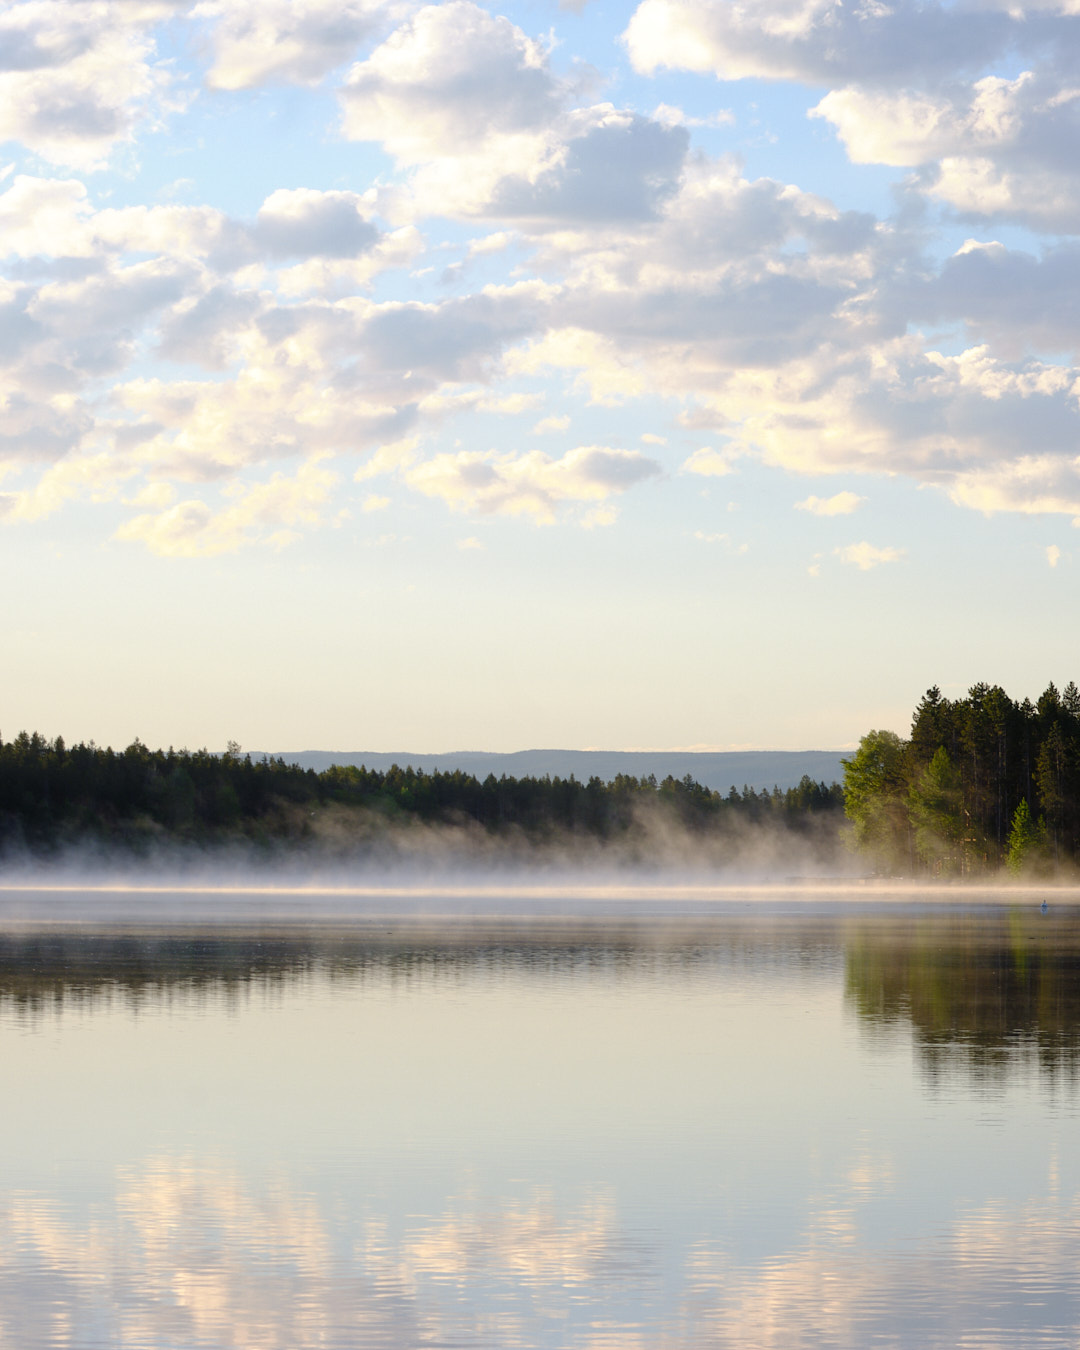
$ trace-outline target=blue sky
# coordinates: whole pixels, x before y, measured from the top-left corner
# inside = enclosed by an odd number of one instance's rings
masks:
[[[101,742],[430,751],[567,747],[817,748],[848,746],[873,725],[901,729],[929,683],[954,694],[985,678],[1021,696],[1077,675],[1072,624],[1080,503],[1080,285],[1077,51],[1080,16],[1071,0],[934,4],[792,0],[482,5],[333,0],[8,0],[0,11],[0,552],[6,583],[0,734],[28,727]]]

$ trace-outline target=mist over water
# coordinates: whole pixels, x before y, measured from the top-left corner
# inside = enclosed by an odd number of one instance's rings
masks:
[[[86,837],[36,851],[9,837],[0,856],[0,884],[153,884],[354,887],[396,884],[485,885],[534,880],[538,883],[610,880],[687,882],[721,879],[729,882],[858,877],[866,867],[845,844],[845,831],[833,822],[806,816],[795,825],[730,818],[721,830],[692,829],[655,804],[639,803],[634,807],[633,828],[607,839],[586,831],[550,826],[539,836],[511,826],[492,832],[471,821],[448,824],[327,806],[304,814],[302,837],[199,845],[149,835],[122,846]]]

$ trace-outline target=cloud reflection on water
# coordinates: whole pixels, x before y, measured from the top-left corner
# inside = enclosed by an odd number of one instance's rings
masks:
[[[360,1240],[350,1243],[332,1204],[323,1203],[278,1179],[258,1189],[225,1165],[163,1156],[119,1173],[114,1194],[81,1222],[39,1194],[17,1193],[0,1210],[0,1344],[25,1350],[98,1344],[140,1347],[258,1347],[262,1350],[298,1350],[326,1346],[532,1345],[538,1327],[565,1327],[573,1309],[576,1321],[618,1304],[618,1291],[655,1275],[647,1249],[621,1232],[611,1202],[593,1198],[567,1211],[550,1194],[491,1206],[455,1200],[439,1218],[411,1224],[396,1238],[385,1215],[366,1220]]]
[[[742,1350],[792,1350],[825,1346],[859,1350],[869,1345],[950,1349],[963,1344],[993,1350],[1075,1346],[1080,1325],[1080,1285],[1076,1273],[1076,1235],[1080,1227],[1080,1195],[1061,1196],[1051,1185],[1045,1195],[1032,1196],[1015,1208],[999,1202],[973,1207],[944,1232],[925,1234],[907,1249],[882,1250],[869,1242],[854,1195],[849,1209],[813,1215],[804,1246],[749,1270],[732,1269],[719,1254],[702,1247],[692,1255],[688,1272],[689,1292],[681,1313],[679,1336],[655,1342],[681,1350],[728,1346]]]
[[[999,1202],[973,1207],[950,1227],[910,1250],[884,1250],[867,1240],[865,1212],[893,1183],[888,1157],[868,1155],[811,1204],[801,1245],[754,1265],[736,1265],[723,1250],[698,1242],[685,1255],[679,1303],[643,1325],[637,1293],[657,1280],[657,1253],[643,1235],[627,1233],[612,1202],[594,1199],[566,1209],[551,1194],[494,1205],[455,1200],[443,1215],[396,1234],[388,1216],[371,1217],[350,1250],[329,1206],[278,1181],[256,1190],[227,1167],[165,1156],[119,1174],[114,1195],[81,1223],[38,1195],[16,1194],[0,1212],[0,1344],[30,1350],[108,1345],[156,1350],[174,1346],[306,1350],[310,1347],[581,1346],[587,1350],[688,1349],[729,1346],[760,1350],[888,1345],[1012,1347],[1070,1345],[1080,1322],[1080,1290],[1075,1273],[1075,1237],[1080,1225],[1080,1196],[1058,1194],[1051,1171],[1047,1191],[1011,1208]]]

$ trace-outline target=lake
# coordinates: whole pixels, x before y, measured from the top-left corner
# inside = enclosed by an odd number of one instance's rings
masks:
[[[305,894],[7,890],[0,899],[0,1346],[14,1350],[222,1347],[580,1347],[585,1350],[721,1347],[1075,1347],[1080,1339],[1080,910],[1067,895],[1019,895],[723,892],[655,888],[625,895],[582,888],[580,894]]]

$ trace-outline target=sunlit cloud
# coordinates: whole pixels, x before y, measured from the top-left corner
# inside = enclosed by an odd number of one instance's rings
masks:
[[[439,498],[455,509],[507,515],[525,515],[540,524],[552,524],[561,508],[574,503],[600,503],[661,472],[657,464],[635,451],[584,445],[555,458],[534,450],[523,454],[465,451],[438,455],[403,472],[405,484],[425,495]],[[608,524],[614,519],[606,509],[598,515],[586,514],[583,524]]]
[[[708,477],[725,476],[735,471],[729,455],[709,447],[703,447],[693,452],[683,463],[682,468],[685,472]]]
[[[849,491],[842,491],[828,498],[822,498],[812,495],[795,504],[797,509],[819,516],[828,516],[847,515],[853,513],[865,499]]]
[[[658,94],[636,106],[550,33],[467,0],[425,5],[388,0],[14,0],[0,17],[0,137],[8,146],[0,179],[0,469],[9,471],[2,519],[27,527],[74,506],[146,501],[119,536],[175,553],[224,552],[271,537],[202,485],[296,477],[315,456],[333,458],[339,482],[393,472],[404,488],[467,509],[548,521],[568,512],[585,524],[611,520],[621,485],[599,486],[575,468],[566,436],[584,409],[640,408],[644,425],[678,425],[714,442],[684,454],[681,472],[710,479],[759,462],[785,474],[903,475],[976,512],[1080,516],[1080,290],[1078,100],[1068,61],[1072,16],[1055,6],[836,6],[641,0],[610,52],[641,80],[684,71],[813,87],[816,124],[836,135],[852,163],[893,167],[928,210],[961,212],[968,241],[941,257],[910,213],[891,218],[837,204],[815,190],[812,162],[797,186],[757,173],[715,138],[731,115]],[[326,160],[372,152],[381,167],[303,181],[290,171],[239,212],[223,208],[213,176],[200,176],[193,132],[163,189],[138,177],[213,96],[224,115],[257,92],[274,120],[285,85],[297,108],[323,109]],[[551,438],[550,464],[508,451],[497,435],[477,445],[460,420],[480,413],[496,424],[531,413],[533,435]],[[849,515],[864,499],[846,491],[796,501],[810,515]],[[304,530],[332,526],[334,488]],[[165,502],[162,484],[200,484]],[[665,437],[633,429],[642,446],[665,445]]]
[[[898,561],[904,556],[905,550],[892,547],[877,547],[865,541],[837,548],[834,552],[841,562],[855,566],[861,570],[866,571],[883,564]]]

